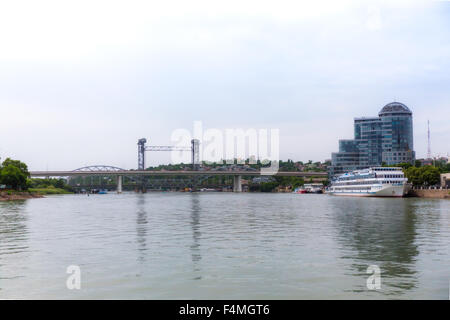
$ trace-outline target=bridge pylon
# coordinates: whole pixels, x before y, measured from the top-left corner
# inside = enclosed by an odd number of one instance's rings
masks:
[[[145,138],[142,138],[138,140],[138,170],[145,170],[145,151],[146,146],[145,145],[147,141]]]

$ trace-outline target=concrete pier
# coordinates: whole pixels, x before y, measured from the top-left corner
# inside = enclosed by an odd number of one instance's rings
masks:
[[[120,193],[118,194],[122,193],[122,183],[123,177],[121,176],[117,176],[117,193]]]
[[[237,175],[233,177],[233,192],[242,192],[242,186],[241,177],[243,176]]]
[[[450,199],[450,189],[446,188],[437,188],[433,189],[429,188],[422,188],[424,189],[418,188],[414,188],[410,190],[408,194],[409,196],[425,198],[449,199]]]

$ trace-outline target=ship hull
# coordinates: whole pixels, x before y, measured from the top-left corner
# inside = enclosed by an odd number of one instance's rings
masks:
[[[332,191],[326,192],[332,195],[341,196],[348,196],[371,197],[402,197],[406,194],[408,190],[407,185],[391,185],[382,188],[378,190],[363,191],[359,190],[337,191]]]

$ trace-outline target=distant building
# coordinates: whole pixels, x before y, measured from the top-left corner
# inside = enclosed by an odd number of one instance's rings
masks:
[[[444,164],[450,163],[449,162],[449,158],[448,156],[446,157],[440,157],[436,160],[440,161]]]
[[[420,161],[421,165],[445,165],[450,162],[449,161],[448,157],[437,157],[433,158],[419,159],[417,160]]]
[[[421,165],[433,165],[433,159],[429,158],[431,159],[419,159],[419,162],[420,160]]]
[[[448,187],[446,188],[450,187],[450,173],[445,173],[447,174],[440,174],[441,186],[444,187]]]
[[[260,184],[261,183],[265,183],[275,181],[275,179],[271,176],[257,176],[259,177],[255,177],[252,179],[252,183],[256,183]]]
[[[339,152],[332,153],[332,164],[329,169],[331,176],[345,172],[375,166],[379,166],[385,163],[389,165],[400,163],[409,163],[413,164],[415,159],[415,153],[413,150],[413,136],[412,113],[407,106],[399,102],[392,102],[383,107],[377,117],[362,117],[354,119],[354,139],[350,140],[339,140]]]

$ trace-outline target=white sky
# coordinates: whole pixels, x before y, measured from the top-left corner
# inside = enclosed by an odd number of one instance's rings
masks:
[[[105,164],[128,168],[137,167],[137,138],[145,137],[154,145],[169,145],[171,133],[178,128],[192,129],[193,121],[202,120],[204,128],[279,128],[282,159],[323,161],[338,149],[338,138],[353,138],[353,116],[375,116],[382,107],[395,99],[408,105],[414,114],[415,149],[418,157],[426,156],[426,121],[430,119],[432,135],[432,152],[436,155],[450,154],[450,1],[442,1],[183,1],[0,1],[0,158],[12,157],[27,162],[31,170],[70,169],[92,164]],[[169,161],[168,154],[148,154],[148,165]]]

